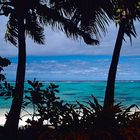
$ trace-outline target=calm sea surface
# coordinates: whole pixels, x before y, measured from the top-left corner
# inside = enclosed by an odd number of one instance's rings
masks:
[[[105,90],[106,82],[102,81],[96,81],[94,82],[55,82],[55,84],[58,84],[60,93],[57,94],[58,97],[66,102],[73,103],[77,102],[76,101],[76,100],[81,102],[88,101],[90,98],[92,101],[91,96],[92,95],[94,95],[98,99],[101,104],[103,103],[104,94]],[[126,105],[137,104],[139,107],[140,105],[140,81],[118,81],[117,83],[116,81],[115,99],[115,100],[117,103],[121,102]],[[10,106],[11,102],[11,100],[4,100],[3,97],[0,97],[0,107],[3,108],[7,108]],[[48,86],[49,83],[42,83],[46,86]],[[26,82],[25,84],[25,88],[29,87],[28,86]],[[12,84],[14,84],[13,82]]]

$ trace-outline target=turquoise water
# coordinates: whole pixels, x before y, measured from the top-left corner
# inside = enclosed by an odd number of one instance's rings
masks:
[[[26,66],[26,80],[32,80],[35,78],[40,81],[65,81],[63,82],[55,82],[61,86],[59,88],[60,92],[57,96],[66,102],[75,103],[76,99],[81,102],[91,100],[91,93],[99,100],[102,105],[103,102],[106,84],[105,80],[106,81],[111,60],[111,56],[84,55],[76,56],[72,55],[70,56],[28,56]],[[119,82],[116,82],[115,99],[116,102],[122,102],[125,104],[129,105],[134,103],[140,106],[140,73],[139,75],[140,69],[140,56],[121,56],[119,61],[116,79]],[[15,81],[16,75],[17,61],[17,57],[10,57],[12,64],[4,69],[6,74],[7,81]],[[10,105],[10,101],[4,101],[1,96],[0,101],[0,108],[6,108]],[[67,81],[76,81],[74,82],[65,82]],[[27,89],[27,85],[25,82],[25,86]],[[49,83],[43,83],[47,85]]]
[[[95,81],[93,82],[55,82],[55,84],[58,84],[60,93],[57,94],[60,98],[61,99],[65,101],[65,102],[74,103],[77,101],[80,101],[81,103],[85,101],[87,101],[91,99],[91,94],[95,96],[99,101],[102,105],[103,103],[104,95],[106,83],[105,81]],[[115,98],[115,102],[117,103],[121,102],[125,105],[138,104],[136,105],[140,106],[140,81],[119,81],[117,82],[116,83]],[[2,108],[6,108],[10,107],[11,101],[12,100],[4,100],[3,97],[0,97],[0,107]],[[43,84],[47,86],[50,83],[45,83]],[[25,88],[27,88],[27,83],[25,83]],[[14,84],[13,82],[12,84]]]
[[[75,102],[77,100],[82,102],[83,101],[88,101],[90,98],[91,100],[91,94],[95,96],[100,102],[101,103],[103,103],[105,90],[106,84],[106,82],[86,82],[78,83],[80,82],[77,82],[73,83],[59,83],[60,87],[60,92],[59,96],[66,100],[67,101],[71,102]],[[115,95],[115,102],[121,102],[128,105],[133,104],[135,104],[140,105],[140,81],[118,81],[120,82],[116,82]]]

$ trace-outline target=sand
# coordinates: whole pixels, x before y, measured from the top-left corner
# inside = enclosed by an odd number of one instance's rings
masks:
[[[21,113],[21,118],[19,122],[19,126],[25,126],[27,124],[26,121],[28,118],[31,118],[31,116],[27,115],[27,111],[26,113],[23,109]],[[9,111],[9,109],[0,109],[0,126],[4,126],[6,119],[5,113],[6,115]],[[32,110],[26,110],[31,113],[32,113]],[[22,120],[21,121],[21,119],[22,119]]]

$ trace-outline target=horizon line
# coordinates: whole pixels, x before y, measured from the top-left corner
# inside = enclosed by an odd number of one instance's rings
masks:
[[[73,83],[78,82],[107,82],[107,80],[35,80],[37,81],[45,83],[54,82],[67,82],[65,83],[69,82]],[[116,82],[140,82],[140,80],[116,80]],[[5,82],[15,82],[13,83],[17,82],[12,80],[8,80],[6,81],[2,81]],[[23,82],[27,82],[29,81],[28,80],[26,80]],[[33,80],[29,80],[30,81],[34,81]]]

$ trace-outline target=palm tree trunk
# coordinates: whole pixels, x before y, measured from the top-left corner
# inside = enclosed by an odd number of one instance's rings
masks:
[[[23,16],[18,16],[18,62],[17,71],[16,80],[15,93],[10,110],[5,124],[5,128],[6,128],[13,132],[13,133],[17,131],[19,122],[20,115],[21,109],[23,98],[24,87],[25,73],[26,57],[26,50],[25,33],[24,20]]]
[[[107,84],[105,94],[104,105],[104,109],[107,110],[113,107],[114,102],[114,98],[115,82],[117,69],[120,53],[121,49],[124,36],[125,28],[125,20],[123,20],[119,27],[118,33],[116,41],[114,50],[111,63],[109,71],[108,76]]]

